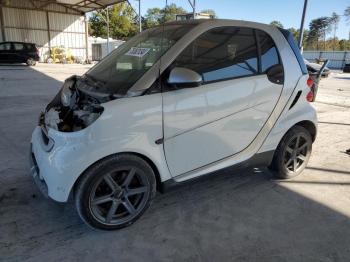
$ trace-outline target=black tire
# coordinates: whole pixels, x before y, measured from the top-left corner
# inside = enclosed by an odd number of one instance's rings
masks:
[[[83,175],[76,186],[74,192],[74,197],[77,210],[79,215],[84,222],[91,227],[106,230],[110,230],[119,229],[133,224],[145,211],[149,206],[156,193],[156,181],[154,172],[148,163],[142,159],[132,154],[121,154],[111,156],[101,160],[88,169]]]
[[[271,164],[269,167],[273,172],[275,177],[281,179],[288,179],[299,175],[305,168],[309,160],[311,154],[312,148],[312,138],[309,132],[304,128],[300,126],[295,126],[287,132],[280,142],[275,153]]]
[[[28,58],[26,61],[26,64],[29,66],[35,66],[36,65],[36,61],[32,58]]]

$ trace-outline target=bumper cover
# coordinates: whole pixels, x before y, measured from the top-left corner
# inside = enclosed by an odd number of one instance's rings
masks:
[[[40,171],[36,161],[35,156],[32,151],[32,144],[30,147],[29,161],[30,167],[30,175],[32,176],[35,183],[42,194],[47,198],[48,198],[48,189],[47,185],[45,181],[40,175]]]

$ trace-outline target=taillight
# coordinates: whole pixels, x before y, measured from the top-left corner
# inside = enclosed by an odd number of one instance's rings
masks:
[[[314,82],[312,78],[311,77],[310,75],[309,78],[307,80],[307,85],[310,89],[306,97],[306,100],[309,102],[313,102],[314,100],[314,93],[312,88],[314,84]]]
[[[314,93],[310,90],[307,95],[306,98],[308,102],[313,102],[314,98]]]
[[[312,87],[314,83],[313,79],[309,76],[308,80],[307,78],[307,83],[308,87],[312,88],[310,87]]]

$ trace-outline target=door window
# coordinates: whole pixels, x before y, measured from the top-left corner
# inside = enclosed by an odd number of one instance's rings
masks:
[[[262,31],[258,30],[257,29],[257,33],[259,41],[261,53],[261,69],[262,73],[266,73],[267,70],[273,66],[276,65],[280,64],[280,61],[276,46],[275,46],[274,42],[270,36],[266,33]]]
[[[10,50],[11,48],[11,43],[4,43],[0,44],[0,50]]]
[[[16,51],[20,51],[24,49],[24,45],[21,43],[14,43],[14,48]]]
[[[235,78],[254,75],[258,73],[258,55],[255,37],[253,29],[248,28],[230,27],[220,27],[208,31],[200,36],[187,47],[185,49],[177,58],[174,63],[174,67],[184,67],[193,70],[202,75],[204,83],[219,81]]]
[[[24,44],[24,49],[29,50],[35,50],[35,46],[32,44]]]

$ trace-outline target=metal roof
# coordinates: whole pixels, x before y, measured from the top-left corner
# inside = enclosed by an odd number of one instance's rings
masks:
[[[30,9],[47,11],[49,9],[51,10],[55,5],[58,9],[62,8],[71,10],[71,12],[83,14],[84,13],[90,12],[98,9],[102,9],[108,6],[119,3],[127,1],[128,0],[31,0],[27,1],[19,0],[0,0],[0,7],[2,6],[6,7]]]
[[[108,6],[122,2],[124,2],[127,0],[54,0],[56,1],[48,0],[41,0],[39,1],[44,2],[52,3],[54,2],[59,5],[62,5],[80,12],[84,13],[104,8]]]

